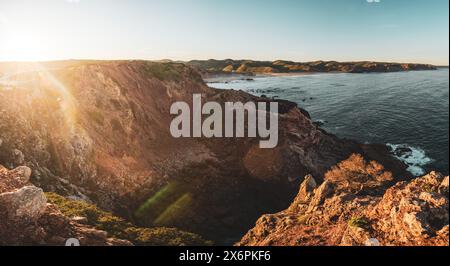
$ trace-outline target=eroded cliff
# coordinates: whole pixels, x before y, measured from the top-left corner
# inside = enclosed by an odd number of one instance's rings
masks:
[[[10,169],[24,165],[32,169],[31,182],[49,192],[56,192],[69,198],[96,204],[142,226],[171,226],[195,232],[221,243],[228,243],[239,238],[261,214],[278,211],[287,207],[304,176],[308,173],[320,178],[331,167],[354,153],[359,153],[369,159],[376,159],[393,173],[393,180],[408,179],[404,165],[391,157],[386,147],[378,145],[361,145],[352,141],[339,139],[325,132],[312,123],[307,112],[290,102],[279,100],[279,145],[274,149],[260,149],[256,138],[232,138],[210,139],[203,138],[175,139],[170,135],[169,128],[172,117],[169,112],[171,104],[177,101],[191,102],[193,93],[201,93],[205,101],[227,102],[270,101],[240,91],[212,89],[206,86],[198,72],[183,64],[140,61],[65,61],[39,64],[25,67],[21,64],[1,65],[2,79],[0,86],[0,163]]]

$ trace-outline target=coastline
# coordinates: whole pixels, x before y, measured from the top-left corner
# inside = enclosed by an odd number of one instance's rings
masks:
[[[296,76],[303,76],[320,74],[322,72],[283,72],[281,73],[268,73],[256,74],[257,78],[258,76],[263,77],[277,77]],[[327,73],[344,73],[342,72],[324,72]]]
[[[325,111],[327,105],[335,96],[325,96],[327,86],[332,91],[344,90],[344,93],[352,92],[360,95],[361,101],[366,101],[367,105],[379,114],[383,114],[383,111],[374,106],[370,106],[371,99],[375,99],[380,94],[388,95],[390,84],[381,85],[381,81],[401,79],[410,80],[391,93],[400,96],[408,91],[401,88],[416,88],[414,80],[421,80],[421,76],[428,80],[443,77],[442,85],[446,83],[445,78],[448,69],[439,69],[435,71],[408,71],[381,73],[372,73],[349,75],[335,75],[343,72],[309,73],[300,73],[304,75],[294,75],[298,73],[278,73],[274,75],[257,74],[254,81],[237,80],[230,83],[214,84],[209,84],[212,88],[241,90],[254,95],[263,95],[269,98],[287,99],[295,102],[313,114],[314,121],[323,120],[328,121],[321,126],[335,133],[340,132],[349,138],[370,143],[385,143],[386,141],[380,137],[390,133],[389,143],[409,147],[405,149],[400,149],[391,153],[399,153],[402,161],[408,165],[410,172],[417,176],[431,170],[436,170],[448,175],[448,164],[442,163],[447,161],[438,147],[424,140],[399,137],[404,131],[398,127],[392,131],[391,126],[380,117],[379,125],[386,125],[385,130],[375,129],[371,129],[372,134],[362,129],[363,135],[356,136],[348,130],[351,126],[350,119],[344,119],[343,126],[329,121],[335,121],[336,115],[333,111]],[[381,79],[377,83],[379,90],[374,88],[363,93],[353,85],[362,80],[360,75],[364,76],[364,80],[374,81]],[[420,132],[420,118],[416,124],[405,122],[407,126]],[[408,112],[397,110],[399,115],[407,117],[406,113],[414,113],[414,108],[410,107]],[[389,97],[391,106],[395,106],[395,97]],[[345,115],[346,105],[339,105],[338,109],[343,111]],[[340,101],[353,101],[348,97],[342,96]],[[362,111],[361,116],[365,115],[369,117],[373,115],[368,112]],[[413,98],[409,96],[409,102],[413,107],[419,103],[412,104]],[[408,121],[398,116],[398,121]],[[361,106],[355,100],[352,105]],[[443,141],[437,135],[435,141]],[[343,87],[344,82],[350,83],[350,85]],[[312,74],[317,76],[300,77]],[[313,85],[308,81],[314,79]],[[405,102],[408,97],[403,96]],[[318,74],[332,74],[330,75],[317,75]],[[336,103],[332,109],[336,109]],[[361,121],[366,119],[359,117]],[[437,129],[443,126],[436,126]],[[363,82],[360,87],[364,86]],[[265,77],[270,78],[259,79]]]
[[[203,80],[207,83],[227,83],[233,81],[239,80],[243,80],[252,81],[257,78],[276,77],[286,77],[305,76],[321,74],[325,74],[344,73],[342,72],[328,72],[324,73],[318,72],[285,72],[283,73],[258,73],[251,76],[243,74],[221,74],[210,77],[204,77]]]
[[[389,73],[405,72],[416,71],[428,71],[426,70],[403,70],[405,71],[385,72],[369,72],[357,73],[338,71],[332,71],[322,72],[318,71],[308,72],[288,72],[266,73],[253,73],[250,75],[245,73],[241,74],[234,73],[226,74],[225,73],[209,75],[204,75],[203,79],[205,83],[227,83],[238,80],[243,80],[252,81],[257,78],[278,77],[289,77],[308,76],[322,74],[363,74],[376,73],[374,74]],[[440,67],[435,70],[443,68],[447,67]],[[435,71],[434,69],[430,71]]]

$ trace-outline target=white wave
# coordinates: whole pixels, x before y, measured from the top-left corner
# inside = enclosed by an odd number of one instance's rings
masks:
[[[425,151],[420,148],[410,146],[406,144],[393,144],[387,143],[386,145],[391,149],[391,153],[397,158],[403,162],[408,166],[407,170],[415,176],[425,175],[425,171],[423,167],[434,161],[429,157],[427,157]]]

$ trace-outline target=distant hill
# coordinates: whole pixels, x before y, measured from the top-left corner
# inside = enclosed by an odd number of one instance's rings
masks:
[[[35,187],[30,192],[42,190],[72,199],[83,200],[134,223],[138,228],[152,228],[151,232],[138,230],[137,235],[121,235],[127,227],[120,223],[110,223],[111,217],[99,224],[88,216],[88,222],[100,228],[107,223],[115,228],[123,228],[111,235],[139,244],[134,239],[148,239],[143,234],[150,235],[152,239],[165,238],[172,233],[181,237],[179,244],[192,243],[191,238],[200,239],[184,232],[192,232],[218,244],[229,243],[229,238],[237,240],[249,229],[262,214],[276,212],[286,207],[295,195],[302,178],[308,174],[320,177],[330,168],[354,153],[361,154],[368,160],[376,160],[400,177],[407,175],[405,165],[390,155],[386,146],[366,145],[332,136],[315,125],[307,112],[292,102],[277,100],[279,107],[279,143],[275,149],[260,149],[258,138],[172,138],[169,129],[173,117],[169,111],[174,102],[191,102],[193,93],[204,94],[203,102],[216,101],[223,105],[227,102],[266,102],[272,99],[250,95],[241,91],[212,89],[206,85],[197,71],[182,63],[160,63],[145,61],[59,61],[36,64],[18,63],[0,64],[0,70],[9,74],[0,79],[0,164],[9,170],[22,166],[30,167],[29,179]],[[17,232],[28,226],[20,227],[2,217],[2,209],[14,214],[19,206],[31,206],[19,193],[12,204],[9,194],[3,195],[7,201],[2,201],[2,193],[23,187],[18,186],[2,191],[2,176],[0,168],[0,243],[11,243],[10,238],[1,232]],[[45,197],[36,192],[38,203],[33,206],[45,208]],[[163,227],[176,228],[180,231],[163,231],[155,236],[155,231]],[[65,207],[71,202],[55,200]],[[7,182],[16,180],[8,173]],[[16,231],[9,230],[10,224]]]
[[[393,72],[417,70],[437,70],[435,66],[427,64],[396,63],[378,62],[367,61],[355,62],[320,61],[306,62],[297,62],[280,60],[274,61],[232,60],[233,59],[219,60],[209,59],[211,60],[193,60],[186,63],[198,69],[204,74],[229,74],[233,73],[242,74],[248,74],[252,75],[257,74],[285,73],[320,72],[333,72],[356,73],[385,72]]]

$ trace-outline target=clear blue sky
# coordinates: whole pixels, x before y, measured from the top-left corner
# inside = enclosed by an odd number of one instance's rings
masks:
[[[0,0],[0,61],[33,59],[38,60],[78,58],[109,59],[160,59],[167,58],[183,60],[217,58],[240,58],[264,60],[284,59],[297,61],[322,60],[366,60],[416,62],[448,65],[449,47],[449,0],[159,0]]]

